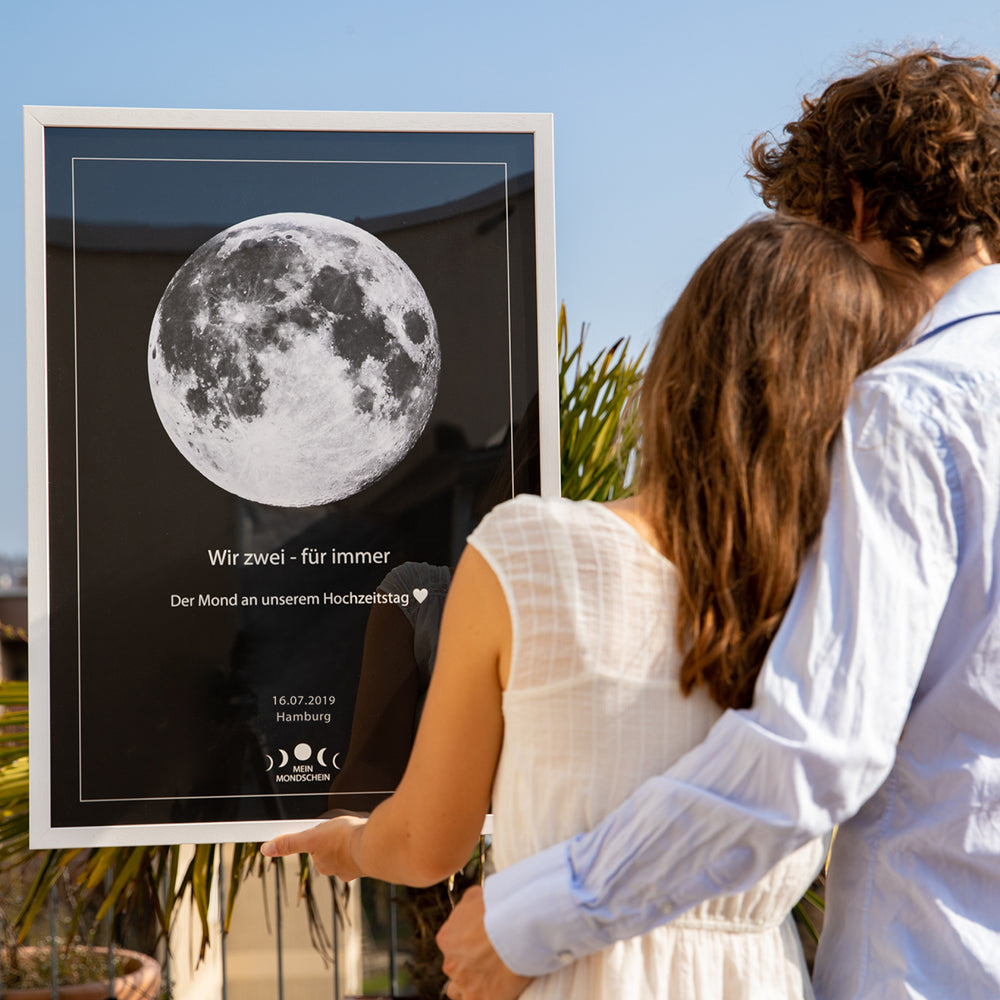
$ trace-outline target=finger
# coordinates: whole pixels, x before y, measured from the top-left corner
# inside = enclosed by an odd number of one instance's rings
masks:
[[[288,834],[276,837],[269,841],[262,844],[260,850],[263,855],[269,857],[276,857],[299,853],[305,851],[305,847],[300,845],[301,835]]]

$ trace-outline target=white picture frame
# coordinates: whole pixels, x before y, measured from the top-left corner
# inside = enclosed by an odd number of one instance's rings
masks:
[[[543,114],[423,114],[28,107],[24,108],[29,468],[29,600],[31,733],[30,836],[34,848],[254,841],[310,825],[324,809],[365,805],[355,792],[328,793],[316,769],[346,755],[367,606],[308,607],[303,598],[378,594],[378,575],[400,561],[453,563],[498,455],[514,490],[518,427],[542,495],[559,494],[559,470],[552,118]],[[322,383],[364,401],[364,418],[373,422],[380,366],[392,373],[394,420],[431,382],[432,361],[414,375],[418,347],[436,332],[439,347],[434,402],[401,458],[389,456],[374,478],[340,476],[334,494],[261,494],[215,470],[226,461],[199,458],[218,426],[249,412],[280,412],[264,395],[272,385],[290,386],[284,394],[313,401],[300,380],[318,371],[295,355],[323,323],[346,381]],[[301,226],[314,239],[349,246],[358,228],[405,262],[425,293],[434,316],[385,339],[416,308],[361,291],[380,265],[331,263],[335,257],[305,254]],[[302,402],[303,425],[281,424],[271,481],[299,482],[280,462],[313,421],[334,437],[316,403]],[[239,265],[257,284],[240,313],[229,264],[232,246],[267,255],[268,264]],[[355,297],[351,347],[330,329],[340,330],[329,280]],[[263,316],[264,343],[232,340],[252,310]],[[279,766],[296,767],[310,791],[287,792],[273,783]],[[176,405],[199,414],[190,427],[162,415]],[[309,291],[308,309],[290,305],[292,287]],[[348,228],[321,237],[320,218]],[[356,555],[359,564],[332,563],[338,552]],[[212,602],[256,597],[257,607]],[[262,597],[288,599],[288,605],[259,607]],[[278,723],[279,714],[321,721]],[[324,663],[326,644],[345,651]],[[206,331],[225,329],[225,348]]]

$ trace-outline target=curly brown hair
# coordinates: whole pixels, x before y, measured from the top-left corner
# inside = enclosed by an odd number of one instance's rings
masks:
[[[879,269],[865,261],[850,237],[802,220],[771,214],[748,222],[722,243],[697,270],[664,322],[639,395],[642,432],[639,493],[643,513],[655,529],[662,549],[677,567],[679,578],[678,644],[686,651],[680,678],[685,693],[702,683],[723,707],[748,706],[763,658],[790,599],[807,550],[819,532],[830,489],[829,455],[856,375],[896,352],[927,303],[917,279]]]
[[[868,69],[830,84],[819,98],[803,98],[801,118],[785,126],[786,140],[780,143],[767,133],[758,136],[750,149],[748,178],[756,184],[766,205],[850,233],[854,219],[851,182],[863,191],[866,227],[881,236],[904,262],[921,270],[956,248],[969,247],[979,237],[995,260],[1000,258],[1000,72],[988,58],[947,55],[935,47],[894,56],[883,53],[868,57]]]

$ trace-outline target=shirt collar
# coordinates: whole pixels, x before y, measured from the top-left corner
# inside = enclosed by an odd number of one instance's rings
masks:
[[[949,289],[917,325],[911,339],[911,344],[941,327],[952,324],[964,318],[989,311],[1000,310],[1000,264],[983,266],[964,277]]]

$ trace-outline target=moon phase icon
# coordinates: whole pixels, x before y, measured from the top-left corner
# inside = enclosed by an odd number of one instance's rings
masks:
[[[440,349],[435,318],[424,290],[407,264],[372,234],[332,217],[303,213],[279,213],[240,222],[209,239],[179,268],[164,292],[152,322],[148,348],[149,383],[156,411],[170,439],[194,468],[219,487],[246,499],[277,506],[310,507],[351,496],[384,476],[407,455],[426,426],[437,395]]]

